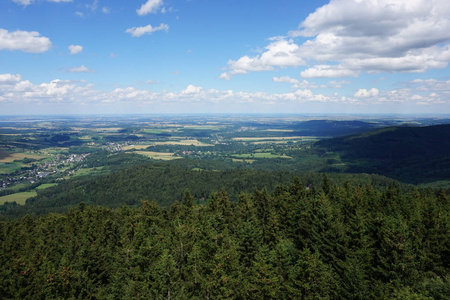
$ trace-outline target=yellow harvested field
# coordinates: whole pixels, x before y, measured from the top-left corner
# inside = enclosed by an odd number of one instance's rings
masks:
[[[201,130],[199,129],[206,130],[218,130],[222,127],[221,126],[207,125],[185,125],[184,128],[187,129],[194,129]]]
[[[211,144],[206,144],[201,142],[197,140],[181,140],[179,141],[173,141],[161,142],[157,142],[153,145],[185,145],[202,146],[215,146]]]
[[[3,163],[7,163],[12,162],[15,160],[22,160],[25,158],[36,159],[38,160],[44,158],[46,157],[44,156],[31,153],[14,153],[8,152],[10,153],[3,152],[1,156],[0,154],[0,162]]]
[[[148,157],[155,159],[163,160],[167,160],[180,159],[181,157],[174,156],[173,157],[174,153],[154,152],[150,151],[134,151],[134,153],[147,156]]]
[[[233,140],[240,141],[254,141],[273,140],[293,140],[309,138],[311,137],[301,136],[289,136],[287,137],[241,137],[233,138]]]
[[[252,163],[256,161],[253,159],[240,159],[232,158],[232,161],[235,162],[246,162],[251,164]]]
[[[149,147],[150,146],[152,145],[129,145],[124,147],[123,146],[123,150],[133,150],[131,149],[140,150],[145,149]]]

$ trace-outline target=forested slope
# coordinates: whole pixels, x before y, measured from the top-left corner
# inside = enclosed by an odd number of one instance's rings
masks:
[[[160,206],[169,207],[177,201],[181,200],[186,189],[190,190],[197,203],[205,203],[212,192],[225,188],[232,202],[236,201],[241,193],[251,192],[256,188],[261,189],[265,188],[269,191],[273,191],[277,186],[286,184],[298,176],[307,185],[314,187],[321,185],[323,175],[318,173],[299,173],[251,170],[203,171],[193,170],[168,163],[152,163],[127,168],[109,175],[94,177],[86,176],[61,182],[58,186],[38,191],[38,196],[28,200],[26,205],[20,206],[16,205],[2,206],[1,216],[20,217],[26,214],[35,215],[40,215],[52,212],[65,212],[71,207],[82,202],[88,205],[102,205],[113,208],[123,205],[138,206],[141,200],[156,201]],[[413,188],[382,176],[362,174],[330,174],[330,180],[334,183],[342,183],[347,180],[357,184],[370,184],[377,187],[387,187],[391,184],[402,186],[402,190]]]
[[[182,202],[173,204],[168,211],[153,202],[144,202],[140,208],[121,207],[115,209],[81,204],[64,214],[52,214],[37,218],[28,216],[18,219],[0,221],[0,293],[3,299],[311,299],[447,299],[450,292],[450,201],[444,193],[437,194],[417,191],[403,192],[393,187],[383,190],[376,189],[369,185],[331,185],[325,176],[321,187],[307,189],[298,179],[269,193],[263,189],[241,195],[236,203],[231,203],[225,191],[213,194],[205,205],[194,205],[195,200],[189,193],[185,193]]]
[[[347,172],[362,172],[380,174],[406,182],[415,184],[440,180],[450,180],[450,125],[437,125],[424,127],[391,127],[360,134],[330,139],[317,142],[316,146],[321,147],[329,151],[338,153],[347,166]]]

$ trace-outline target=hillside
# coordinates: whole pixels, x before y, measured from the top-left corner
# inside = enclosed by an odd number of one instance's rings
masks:
[[[390,127],[355,135],[348,136],[319,141],[315,145],[324,149],[328,152],[336,152],[345,164],[347,172],[360,172],[381,174],[404,182],[416,184],[450,179],[450,124],[422,127]]]
[[[307,185],[318,188],[322,185],[323,175],[319,173],[300,173],[276,171],[247,170],[209,171],[188,170],[188,169],[166,163],[154,163],[144,165],[130,167],[112,174],[100,176],[85,176],[61,182],[56,186],[43,190],[37,191],[37,196],[27,200],[26,205],[9,205],[0,207],[0,215],[20,217],[26,214],[35,215],[42,215],[52,212],[65,212],[70,208],[82,202],[88,205],[101,205],[114,208],[124,205],[139,206],[142,200],[150,201],[154,200],[161,206],[168,207],[181,200],[185,191],[189,190],[198,204],[203,204],[213,192],[219,191],[225,188],[232,202],[237,201],[241,193],[250,193],[256,188],[261,189],[265,188],[269,191],[274,191],[276,187],[290,182],[297,176]],[[410,190],[411,186],[401,185],[397,182],[388,178],[376,175],[346,174],[329,174],[331,184],[342,184],[346,181],[363,185],[369,184],[375,187],[383,189],[391,185],[401,186],[403,190]]]

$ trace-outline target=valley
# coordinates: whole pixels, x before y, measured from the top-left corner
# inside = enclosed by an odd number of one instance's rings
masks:
[[[117,172],[138,166],[157,166],[164,169],[179,168],[179,172],[203,171],[214,172],[249,170],[264,172],[283,172],[291,174],[286,178],[324,172],[333,175],[337,180],[361,173],[385,176],[406,184],[414,184],[423,187],[437,187],[447,189],[450,185],[450,168],[448,150],[448,126],[440,125],[450,121],[443,117],[426,118],[369,116],[365,117],[347,116],[323,116],[215,115],[201,115],[143,116],[126,116],[34,117],[2,117],[0,124],[0,203],[4,212],[14,207],[45,198],[43,186],[58,194],[58,186],[73,186],[75,182],[94,182]],[[207,198],[212,191],[221,187],[216,186],[193,195],[199,198]],[[168,196],[163,199],[157,199],[158,203],[169,206],[176,201]],[[78,200],[66,203],[69,207],[83,201],[81,195]],[[134,205],[140,203],[135,199],[127,202]],[[183,187],[175,193],[181,194],[187,187]],[[127,203],[122,200],[112,200],[113,203]],[[188,187],[193,191],[196,187],[192,184]],[[424,147],[435,150],[424,151]]]

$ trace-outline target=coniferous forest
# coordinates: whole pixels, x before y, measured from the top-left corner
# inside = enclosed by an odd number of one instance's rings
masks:
[[[154,201],[143,201],[140,207],[121,206],[115,209],[81,203],[63,214],[53,213],[40,217],[26,217],[0,221],[0,260],[1,268],[0,293],[3,299],[447,299],[450,294],[450,202],[446,193],[413,189],[405,193],[393,185],[383,189],[361,184],[353,185],[348,182],[338,185],[332,185],[325,174],[320,185],[305,186],[298,177],[287,185],[279,185],[271,193],[264,189],[242,194],[232,203],[225,189],[212,193],[205,204],[198,205],[188,190],[181,200],[167,209],[161,207]]]

